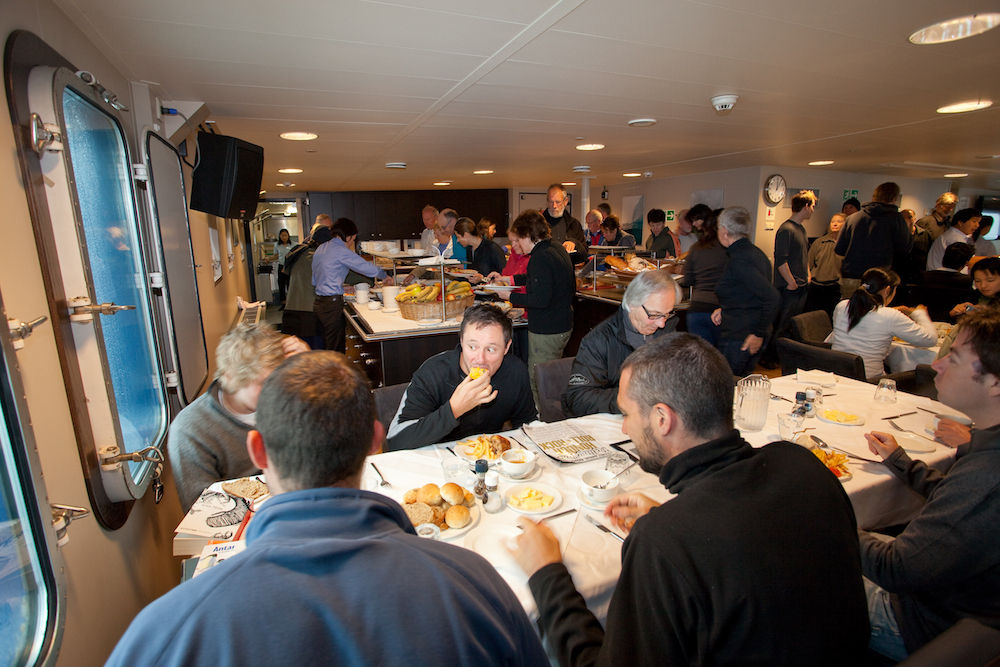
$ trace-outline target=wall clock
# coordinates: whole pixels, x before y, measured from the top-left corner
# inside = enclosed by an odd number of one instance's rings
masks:
[[[787,186],[785,178],[779,174],[775,174],[768,177],[764,183],[763,192],[763,196],[766,202],[771,206],[775,206],[781,203],[784,199],[786,195]]]

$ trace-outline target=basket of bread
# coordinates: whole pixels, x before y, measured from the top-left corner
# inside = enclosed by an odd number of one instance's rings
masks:
[[[445,305],[445,319],[450,319],[461,315],[475,301],[471,286],[467,281],[451,281],[446,284],[444,295],[441,291],[441,286],[439,282],[427,285],[416,282],[410,285],[396,297],[401,316],[405,319],[416,320],[440,318],[442,310],[442,301]]]
[[[419,488],[411,489],[404,494],[402,507],[415,527],[430,523],[438,527],[443,534],[449,531],[457,531],[472,525],[474,513],[479,511],[475,506],[475,497],[471,492],[454,483],[447,483],[441,486],[432,483],[428,483]]]

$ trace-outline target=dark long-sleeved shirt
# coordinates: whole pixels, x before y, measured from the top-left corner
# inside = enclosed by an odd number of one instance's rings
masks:
[[[862,209],[848,217],[838,239],[834,252],[844,258],[841,267],[841,274],[843,278],[860,279],[867,269],[878,267],[887,268],[903,263],[910,250],[911,234],[896,205],[877,202],[870,202],[863,205]]]
[[[588,246],[581,223],[567,212],[565,210],[560,218],[552,218],[547,209],[542,211],[544,217],[549,224],[553,243],[561,246],[564,241],[572,241],[575,245],[574,251],[570,256],[573,264],[579,264],[587,259]]]
[[[790,219],[781,224],[775,236],[774,249],[774,284],[779,289],[787,289],[787,282],[785,278],[779,271],[780,266],[787,263],[790,271],[798,287],[805,286],[808,281],[807,258],[808,240],[804,227],[796,221]]]
[[[719,306],[719,301],[715,291],[716,286],[725,269],[728,262],[728,254],[717,240],[708,245],[695,244],[688,253],[683,275],[680,280],[680,285],[684,287],[693,287],[689,312],[710,312]]]
[[[779,307],[780,297],[771,282],[771,265],[765,254],[746,238],[739,238],[726,249],[729,259],[722,276],[716,286],[716,294],[722,309],[722,323],[720,329],[720,338],[730,340],[741,340],[751,333],[762,338],[767,336]]]
[[[1000,495],[1000,425],[973,432],[971,442],[958,448],[955,462],[946,474],[910,458],[900,447],[884,461],[894,475],[927,500],[921,511],[893,541],[886,542],[868,533],[860,533],[862,563],[865,575],[892,594],[893,606],[905,645],[912,652],[964,617],[972,617],[1000,630]]]
[[[480,244],[479,247],[469,253],[471,262],[470,268],[474,269],[484,276],[494,271],[500,273],[503,269],[506,263],[506,258],[503,251],[495,242],[484,238]]]
[[[513,305],[527,309],[529,332],[541,334],[553,334],[566,332],[573,328],[573,312],[572,305],[576,288],[576,279],[570,257],[563,247],[553,239],[545,239],[536,244],[530,254],[525,276],[514,276],[515,284],[526,286],[526,293],[511,293],[510,300]]]
[[[459,439],[471,435],[503,431],[505,422],[510,421],[515,428],[534,420],[537,416],[526,365],[515,355],[507,354],[500,367],[490,380],[491,386],[498,391],[498,396],[492,402],[479,406],[457,418],[453,414],[449,401],[457,386],[467,375],[460,367],[460,347],[432,356],[418,368],[403,396],[396,414],[388,429],[386,451],[416,448],[434,443]]]
[[[528,584],[538,604],[541,628],[561,665],[845,665],[862,663],[868,644],[868,614],[863,590],[853,508],[839,481],[803,447],[785,442],[754,449],[734,431],[723,437],[692,448],[672,458],[660,472],[660,481],[678,496],[639,518],[622,548],[622,571],[610,604],[605,631],[585,605],[563,564],[548,565],[531,576]]]

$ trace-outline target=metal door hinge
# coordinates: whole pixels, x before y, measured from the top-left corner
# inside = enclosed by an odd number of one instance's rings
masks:
[[[37,113],[32,113],[30,119],[30,136],[31,146],[38,155],[42,155],[44,151],[59,152],[63,150],[61,130],[57,124],[48,123],[44,123],[41,118]]]
[[[179,386],[179,376],[177,372],[168,372],[164,374],[164,379],[165,383],[168,388],[175,388]]]
[[[47,320],[47,316],[41,316],[31,321],[26,323],[14,318],[8,318],[8,324],[13,346],[15,350],[24,348],[24,339],[31,335],[34,329],[39,326]]]
[[[131,165],[132,167],[132,173],[133,179],[144,183],[148,182],[148,171],[145,164],[139,163],[135,163]]]
[[[71,322],[83,323],[93,321],[93,314],[112,315],[124,310],[134,310],[136,306],[128,305],[117,305],[112,302],[110,302],[93,305],[88,297],[78,297],[67,301]]]
[[[161,272],[152,272],[148,274],[150,288],[160,288],[164,287],[164,274]]]
[[[52,515],[52,525],[56,534],[57,546],[62,547],[68,542],[68,527],[74,520],[88,516],[91,512],[87,509],[82,507],[59,504],[50,504]]]

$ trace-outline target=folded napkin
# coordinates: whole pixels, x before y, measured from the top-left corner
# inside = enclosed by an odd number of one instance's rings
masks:
[[[813,384],[817,384],[824,387],[834,386],[837,381],[836,376],[831,372],[816,370],[811,370],[805,371],[798,369],[796,375],[796,381],[800,383]]]

